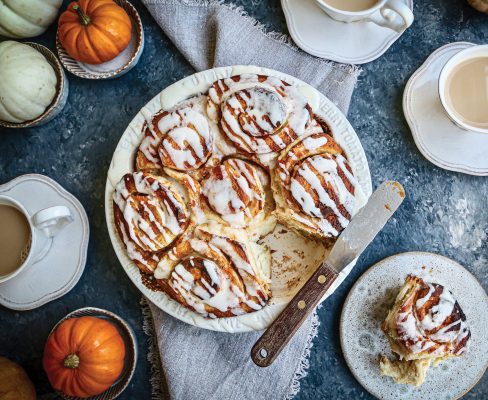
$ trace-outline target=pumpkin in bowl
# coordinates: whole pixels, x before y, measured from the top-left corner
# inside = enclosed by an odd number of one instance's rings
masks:
[[[44,55],[32,47],[28,45],[13,41],[5,41],[0,43],[0,120],[15,123],[20,123],[34,119],[42,115],[53,101],[57,91],[57,79],[55,71]]]
[[[70,318],[59,324],[49,337],[45,346],[43,360],[44,369],[52,386],[57,390],[66,395],[85,398],[96,395],[108,389],[119,377],[124,367],[125,345],[120,333],[112,323],[100,318],[88,316]]]
[[[34,386],[22,367],[6,358],[0,356],[0,400],[36,400],[36,394]]]
[[[58,26],[58,37],[61,44],[69,55],[74,59],[89,64],[100,64],[111,60],[121,53],[129,44],[132,32],[132,26],[131,21],[126,11],[112,0],[80,0],[69,5],[67,10],[60,15]]]

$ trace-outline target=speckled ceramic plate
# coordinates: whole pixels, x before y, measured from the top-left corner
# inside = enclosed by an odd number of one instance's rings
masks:
[[[351,23],[345,23],[334,20],[321,10],[314,0],[281,0],[290,34],[298,47],[313,55],[339,62],[357,64],[361,64],[373,61],[385,53],[389,48],[402,34],[387,28],[381,27],[371,22],[362,21]],[[413,6],[413,0],[403,0],[412,10]]]
[[[359,382],[372,394],[381,399],[435,399],[450,400],[460,398],[475,385],[483,375],[488,365],[488,298],[484,290],[474,276],[459,264],[445,257],[431,253],[411,252],[389,257],[376,264],[365,272],[355,284],[348,295],[342,311],[340,327],[341,343],[345,359],[351,371]],[[465,313],[472,334],[470,346],[464,356],[442,362],[438,367],[429,369],[425,383],[418,388],[408,385],[396,384],[392,378],[379,375],[379,357],[382,353],[393,359],[386,337],[380,329],[381,324],[395,300],[396,296],[406,277],[410,273],[429,276],[432,280],[447,287],[454,295]]]
[[[17,310],[29,310],[37,308],[66,294],[74,287],[80,278],[85,268],[89,236],[89,224],[85,210],[79,201],[56,182],[48,177],[37,174],[26,174],[0,186],[0,194],[11,197],[24,205],[28,212],[34,213],[44,208],[59,205],[69,207],[74,221],[68,225],[54,238],[52,247],[47,255],[42,260],[20,272],[17,276],[0,284],[0,304],[6,307]]]
[[[69,400],[112,400],[118,397],[125,389],[131,380],[135,370],[137,362],[137,339],[132,329],[128,323],[117,315],[107,310],[91,307],[87,307],[73,311],[67,315],[56,324],[51,331],[50,336],[60,324],[68,319],[86,316],[91,316],[107,320],[113,324],[119,332],[125,344],[126,352],[124,363],[124,367],[117,381],[109,388],[100,394],[86,398],[75,397],[66,395],[61,392],[57,392],[62,399]]]
[[[134,160],[137,149],[143,137],[142,129],[145,121],[161,109],[169,109],[184,100],[198,94],[205,93],[216,80],[234,75],[246,73],[260,74],[278,77],[297,87],[307,98],[314,112],[328,123],[336,140],[343,148],[365,196],[358,198],[359,207],[364,205],[372,190],[370,173],[364,151],[356,134],[346,118],[332,102],[311,86],[289,75],[273,70],[251,66],[234,66],[217,68],[197,73],[181,80],[168,87],[146,104],[131,122],[118,143],[108,173],[105,195],[105,209],[108,228],[113,246],[122,266],[134,283],[147,298],[160,308],[176,318],[193,325],[208,329],[227,332],[239,332],[264,329],[273,321],[292,297],[306,281],[316,269],[329,251],[317,242],[305,239],[279,226],[262,240],[272,251],[272,279],[271,288],[273,296],[269,304],[259,311],[232,318],[207,319],[172,300],[163,292],[150,290],[142,283],[139,271],[135,264],[128,258],[126,249],[117,232],[113,217],[113,196],[114,188],[123,175],[134,170]],[[331,294],[347,275],[356,262],[352,262],[340,275],[327,295]]]
[[[406,119],[409,125],[415,142],[422,155],[431,162],[441,168],[473,175],[488,176],[488,134],[467,131],[457,126],[447,115],[440,101],[438,89],[438,81],[441,70],[448,60],[460,51],[475,45],[467,42],[457,42],[445,45],[432,53],[420,68],[410,78],[405,88],[403,98],[403,108]]]

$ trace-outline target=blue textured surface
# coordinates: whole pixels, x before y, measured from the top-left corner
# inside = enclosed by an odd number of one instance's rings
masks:
[[[480,43],[488,43],[488,17],[473,10],[462,0],[422,0],[415,3],[415,23],[380,59],[365,65],[352,101],[349,117],[361,140],[369,160],[374,186],[386,179],[396,179],[403,183],[408,195],[400,211],[363,255],[351,275],[319,312],[321,324],[311,355],[309,375],[302,380],[302,389],[297,399],[337,399],[372,398],[349,373],[341,352],[338,326],[342,304],[353,283],[366,268],[385,257],[399,252],[417,250],[436,252],[452,258],[465,266],[488,288],[488,178],[475,177],[446,171],[431,164],[423,158],[415,146],[401,108],[403,88],[408,78],[423,62],[432,51],[449,42],[465,40]],[[140,108],[163,88],[194,72],[165,36],[138,0],[134,4],[140,13],[146,31],[146,46],[139,64],[125,76],[115,80],[96,82],[80,79],[69,74],[70,92],[67,106],[59,117],[45,126],[26,130],[2,130],[0,144],[0,184],[21,174],[35,172],[50,176],[79,198],[86,209],[91,223],[91,232],[88,262],[81,280],[69,294],[34,311],[16,312],[0,308],[0,353],[22,364],[33,380],[41,400],[54,397],[41,366],[43,344],[52,326],[68,312],[84,306],[102,307],[117,313],[127,320],[135,330],[139,341],[139,360],[135,376],[120,399],[149,399],[151,391],[149,380],[150,368],[145,356],[147,348],[139,305],[140,294],[120,267],[110,244],[104,217],[103,201],[106,172],[115,146],[126,126]],[[287,32],[284,17],[278,0],[240,0],[246,10],[271,30]],[[488,398],[488,379],[486,375],[465,398]],[[55,27],[34,40],[54,49]]]

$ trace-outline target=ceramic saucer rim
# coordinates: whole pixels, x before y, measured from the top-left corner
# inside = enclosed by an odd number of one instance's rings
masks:
[[[422,140],[420,129],[411,109],[412,99],[412,95],[417,79],[426,72],[434,60],[448,50],[458,47],[460,52],[462,49],[477,45],[475,43],[463,41],[446,44],[439,48],[429,55],[425,61],[412,75],[407,82],[404,90],[403,97],[402,106],[405,117],[411,131],[415,144],[423,156],[429,161],[440,168],[452,171],[478,176],[488,176],[488,167],[481,168],[469,166],[464,164],[450,163],[432,154]],[[484,135],[481,133],[470,132],[477,135]],[[460,128],[457,128],[462,132],[466,132]],[[446,114],[445,118],[449,118]]]
[[[0,305],[13,310],[24,311],[35,309],[51,301],[58,299],[66,294],[77,284],[83,273],[86,265],[90,229],[87,215],[80,201],[53,179],[41,174],[30,173],[19,176],[5,183],[0,185],[0,195],[12,189],[19,184],[29,180],[35,180],[47,185],[54,190],[56,194],[67,200],[77,211],[80,216],[80,220],[83,231],[82,238],[79,249],[80,260],[76,267],[73,274],[68,282],[63,283],[62,287],[54,291],[44,294],[38,299],[34,301],[26,303],[13,302],[2,294],[0,286]]]
[[[281,4],[284,12],[287,26],[291,36],[296,45],[309,54],[322,58],[329,59],[337,62],[355,64],[363,64],[368,63],[377,59],[383,55],[405,32],[398,33],[396,32],[392,35],[388,35],[376,49],[368,54],[360,57],[347,57],[328,51],[322,51],[309,47],[301,37],[296,25],[296,21],[293,16],[293,12],[289,4],[290,0],[281,0]],[[405,0],[407,6],[409,6],[413,11],[413,0]],[[319,10],[324,14],[324,18],[331,19],[326,13]]]

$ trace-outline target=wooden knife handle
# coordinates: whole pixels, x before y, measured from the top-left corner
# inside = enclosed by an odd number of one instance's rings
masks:
[[[316,306],[337,277],[338,275],[325,261],[315,272],[260,338],[253,347],[251,351],[251,357],[255,364],[261,367],[267,367],[273,362]]]

